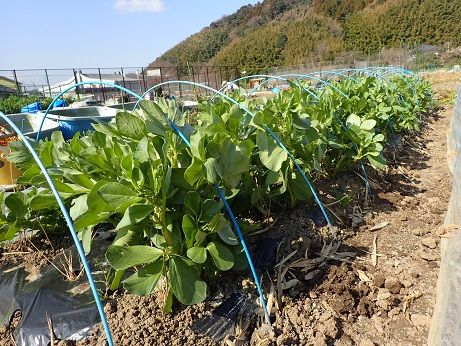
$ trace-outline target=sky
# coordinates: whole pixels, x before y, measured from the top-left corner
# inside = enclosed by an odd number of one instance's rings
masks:
[[[0,42],[0,70],[43,68],[146,66],[161,54],[181,41],[224,15],[231,14],[244,5],[258,3],[253,0],[0,0],[0,7],[2,31]]]

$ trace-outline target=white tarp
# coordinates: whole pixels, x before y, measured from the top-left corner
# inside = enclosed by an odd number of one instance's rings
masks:
[[[64,81],[58,83],[50,87],[52,95],[58,94],[63,91],[67,88],[75,84],[77,78],[77,82],[92,82],[92,84],[86,84],[79,87],[83,89],[102,88],[101,80],[103,82],[117,83],[117,78],[111,79],[107,79],[91,78],[80,72],[76,72],[76,78],[72,77]]]

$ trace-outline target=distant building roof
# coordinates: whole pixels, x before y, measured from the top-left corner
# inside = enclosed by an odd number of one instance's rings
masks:
[[[110,74],[102,74],[97,73],[95,74],[83,73],[79,71],[73,76],[71,76],[66,80],[50,86],[50,93],[55,94],[60,93],[67,88],[73,85],[77,82],[86,82],[92,84],[87,84],[80,86],[80,89],[87,90],[101,88],[111,88],[108,86],[102,84],[107,83],[111,83],[119,85],[124,85],[124,83],[130,84],[129,89],[135,88],[131,84],[140,85],[143,79],[141,74],[138,78],[136,74],[132,75],[136,78],[126,75],[124,76],[120,74],[116,73]]]
[[[82,75],[90,79],[95,80],[108,80],[116,82],[125,80],[126,81],[133,81],[137,80],[142,79],[142,76],[137,76],[136,74],[132,73],[127,74],[123,77],[122,75],[117,73],[109,74],[94,74],[84,73]]]
[[[0,86],[12,89],[17,90],[17,85],[15,80],[5,76],[0,76]],[[19,84],[21,84],[20,82]]]
[[[18,86],[15,80],[5,76],[0,76],[0,94],[12,94],[17,93]],[[21,83],[19,83],[19,87],[21,87]]]

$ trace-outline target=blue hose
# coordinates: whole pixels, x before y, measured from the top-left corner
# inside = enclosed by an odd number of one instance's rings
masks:
[[[72,220],[55,186],[44,165],[32,147],[28,140],[19,129],[4,113],[0,111],[0,116],[6,121],[22,140],[27,148],[30,152],[48,183],[53,194],[54,195],[63,214],[70,231],[78,252],[80,258],[82,262],[97,307],[106,336],[108,345],[113,346],[113,342],[111,334],[100,298],[92,275],[91,270],[86,257],[84,251],[74,227]]]
[[[217,190],[218,194],[223,202],[226,209],[230,217],[235,230],[236,230],[238,236],[241,240],[244,251],[247,255],[248,261],[252,274],[255,279],[255,283],[257,287],[259,294],[261,302],[265,315],[266,322],[270,325],[270,318],[266,303],[260,285],[257,273],[255,268],[253,262],[249,256],[249,249],[248,249],[242,233],[234,215],[228,203],[222,190],[217,183],[214,188]]]

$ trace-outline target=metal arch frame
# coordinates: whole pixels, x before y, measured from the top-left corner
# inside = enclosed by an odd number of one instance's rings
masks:
[[[225,197],[224,193],[217,183],[214,186],[218,194],[223,202],[242,245],[254,279],[254,281],[258,291],[260,299],[265,315],[266,322],[270,324],[270,316],[258,277],[253,262],[242,233],[234,215]],[[219,91],[207,86],[193,82],[187,81],[167,81],[155,85],[146,90],[142,97],[157,88],[165,85],[178,84],[190,85],[203,88],[209,91],[215,92],[215,95],[219,95],[234,104],[239,106],[253,118],[255,116],[248,109],[232,98]],[[190,142],[173,121],[169,120],[168,122],[188,146],[191,146]],[[266,131],[270,131],[269,133],[273,136],[274,140],[286,151],[291,159],[291,155],[270,129],[266,127]],[[305,178],[304,174],[293,158],[293,161]],[[140,100],[134,105],[134,110],[138,107]],[[312,189],[310,182],[309,182],[308,186]],[[323,208],[323,207],[320,203],[320,207]]]
[[[323,206],[323,204],[320,200],[311,183],[304,173],[294,157],[270,128],[263,126],[266,131],[287,154],[290,158],[295,166],[302,176],[312,193],[317,204],[321,210],[326,220],[328,225],[331,226],[330,220]],[[157,88],[164,85],[175,84],[182,84],[196,86],[215,93],[215,95],[219,95],[240,108],[253,118],[254,114],[247,108],[237,101],[231,97],[225,94],[221,91],[217,90],[205,85],[193,82],[187,81],[167,81],[155,85],[146,90],[142,97]],[[188,141],[174,123],[170,122],[173,128],[177,131],[179,135],[185,139],[187,144]],[[139,101],[134,105],[134,110],[139,105]]]
[[[344,96],[346,96],[342,91],[337,88],[331,83],[320,78],[318,78],[309,74],[282,74],[284,75],[273,76],[267,79],[251,91],[249,95],[251,95],[263,85],[275,79],[279,79],[280,78],[285,80],[286,81],[293,81],[287,78],[288,77],[300,77],[294,80],[296,81],[309,78],[309,79],[317,81],[322,83],[327,86],[329,86],[333,88]],[[302,86],[297,83],[296,84],[298,85],[302,87]],[[316,95],[318,100],[319,99],[317,95]]]
[[[258,74],[256,75],[251,75],[240,77],[227,83],[236,83],[240,81],[249,79],[254,78],[264,78],[275,79],[283,81],[288,81],[288,79],[281,77],[270,75]],[[319,101],[319,97],[315,94],[301,86],[301,87],[313,97]],[[222,86],[218,91],[222,93],[226,88],[228,86]],[[210,100],[211,101],[219,94],[215,93]],[[255,88],[250,92],[250,95],[254,92]]]

